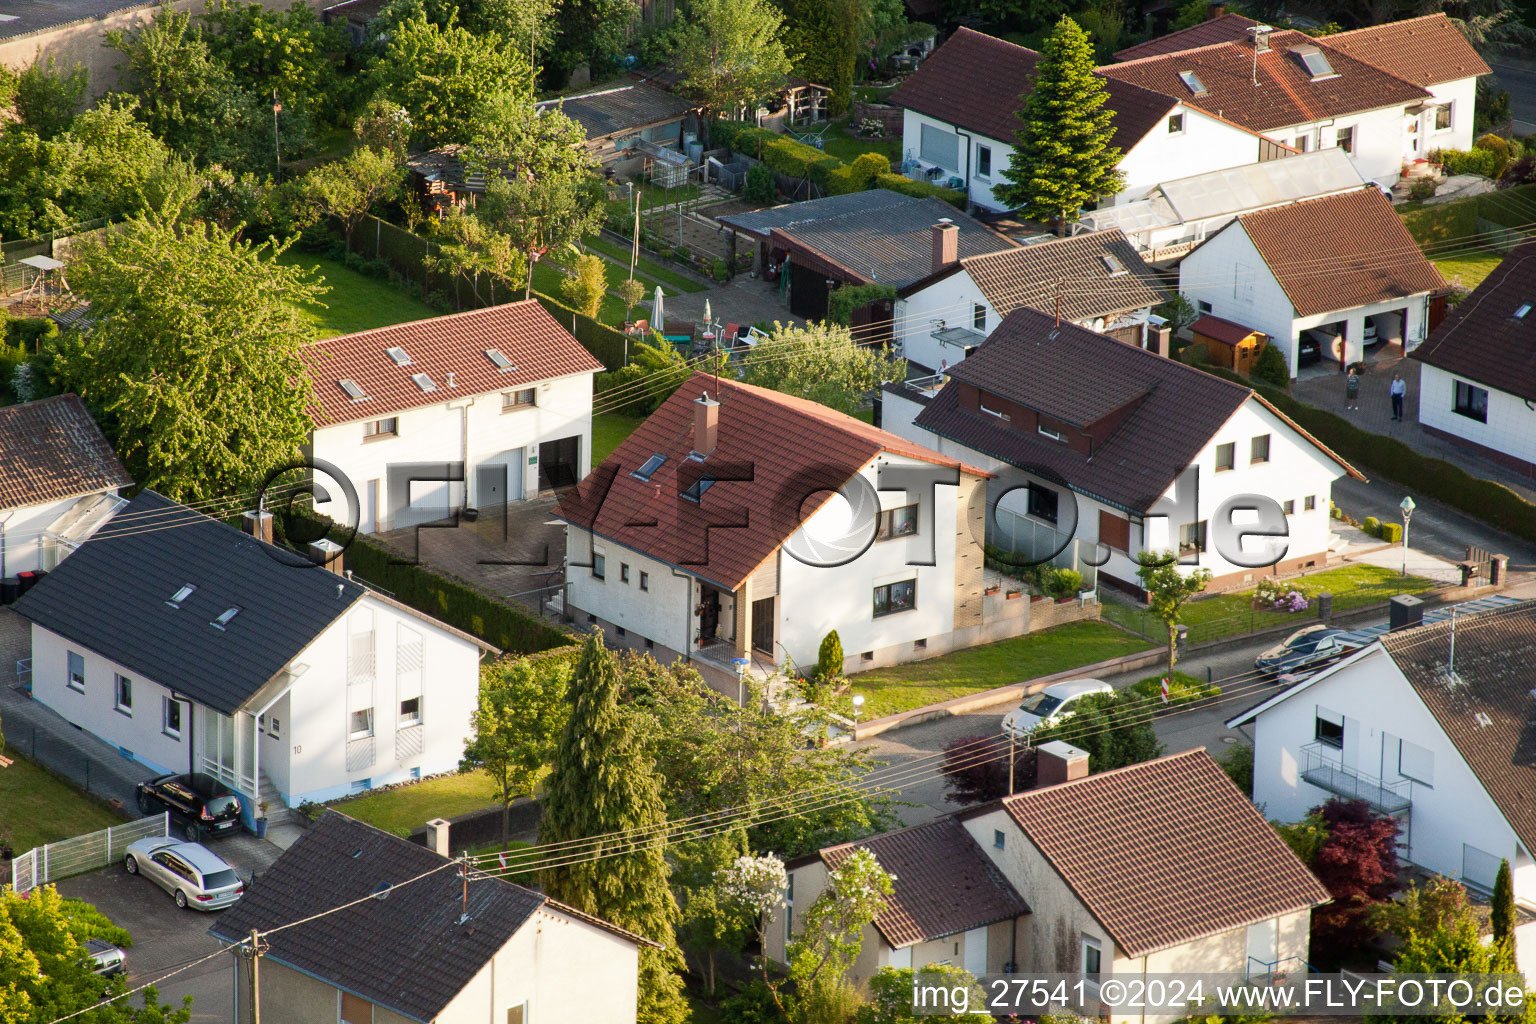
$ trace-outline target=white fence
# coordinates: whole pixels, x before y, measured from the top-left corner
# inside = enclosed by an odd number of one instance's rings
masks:
[[[12,862],[12,884],[16,892],[24,893],[36,887],[56,880],[107,866],[122,858],[128,846],[139,839],[169,835],[169,814],[163,813],[96,832],[36,848],[14,858]]]

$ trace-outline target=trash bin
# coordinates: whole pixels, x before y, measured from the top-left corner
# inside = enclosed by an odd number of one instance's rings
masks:
[[[17,574],[17,578],[19,582],[19,594],[25,594],[47,573],[43,571],[24,571]]]
[[[20,595],[20,581],[15,577],[6,577],[0,580],[0,606],[8,606],[14,603]]]

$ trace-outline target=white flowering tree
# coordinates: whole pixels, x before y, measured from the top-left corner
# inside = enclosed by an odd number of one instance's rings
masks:
[[[751,929],[760,942],[760,967],[767,982],[766,931],[770,913],[782,903],[788,886],[787,875],[783,862],[774,854],[758,857],[746,855],[737,857],[733,863],[717,872],[715,880],[715,907],[721,916],[738,927]],[[710,957],[710,984],[713,989],[713,953]]]
[[[882,911],[893,892],[895,877],[884,870],[870,850],[856,849],[828,875],[827,886],[805,914],[800,935],[788,944],[789,979],[795,983],[796,999],[790,1015],[808,1024],[826,1018],[825,1007],[842,997],[846,989],[845,975],[860,955],[863,929]]]

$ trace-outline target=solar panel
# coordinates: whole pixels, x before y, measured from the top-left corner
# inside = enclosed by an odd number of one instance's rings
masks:
[[[517,369],[516,365],[498,349],[492,348],[484,350],[486,356],[500,372],[509,372]]]
[[[413,361],[403,348],[395,346],[386,350],[387,355],[398,365],[408,365]]]
[[[1182,82],[1195,95],[1206,95],[1208,91],[1194,71],[1193,70],[1179,72],[1179,76]]]
[[[1532,305],[1528,303],[1519,306],[1514,313],[1514,319],[1522,319],[1532,310]]]
[[[424,373],[412,374],[412,379],[423,392],[432,392],[437,390],[437,387],[430,377],[430,376]]]
[[[366,394],[357,383],[349,379],[341,379],[337,383],[353,402],[357,402],[366,401],[368,396]]]

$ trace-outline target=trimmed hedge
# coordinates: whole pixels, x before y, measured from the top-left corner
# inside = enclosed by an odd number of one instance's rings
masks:
[[[516,607],[498,601],[474,589],[420,565],[407,563],[372,539],[357,534],[345,550],[345,565],[356,577],[393,595],[395,599],[444,623],[468,633],[511,655],[531,654],[572,645],[574,635],[550,625]],[[280,512],[275,519],[283,537],[288,536],[297,520],[303,520],[306,533],[317,532],[322,520],[295,509]]]
[[[1382,522],[1379,526],[1379,535],[1381,539],[1390,543],[1397,543],[1402,540],[1403,528],[1401,523],[1391,522]]]
[[[623,367],[625,359],[625,338],[623,333],[591,317],[585,315],[556,299],[535,290],[532,295],[563,327],[567,327],[582,345],[610,371]]]
[[[911,179],[899,174],[887,173],[875,177],[875,187],[885,188],[899,193],[920,198],[929,197],[939,199],[959,209],[963,209],[966,203],[966,194],[962,191],[953,189]]]

